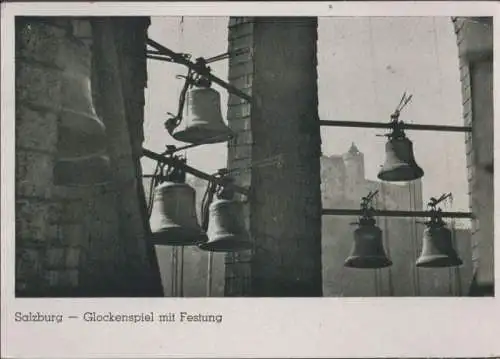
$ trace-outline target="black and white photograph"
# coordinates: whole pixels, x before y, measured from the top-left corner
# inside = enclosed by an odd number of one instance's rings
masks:
[[[16,297],[268,297],[493,296],[493,17],[85,17],[16,17]]]
[[[292,355],[360,357],[468,357],[493,355],[493,329],[475,342],[482,351],[464,351],[466,335],[492,325],[476,318],[495,317],[494,182],[494,8],[485,6],[432,8],[387,6],[387,15],[380,8],[319,3],[285,7],[285,1],[254,8],[216,3],[126,5],[80,4],[56,9],[56,2],[40,7],[39,13],[20,4],[10,4],[11,13],[2,19],[2,77],[2,283],[2,295],[9,295],[10,309],[2,304],[4,320],[25,336],[61,335],[70,327],[82,326],[89,344],[103,339],[93,327],[111,331],[100,355],[123,353],[138,355],[246,356],[261,353],[261,340],[274,337],[268,357],[283,356],[301,334],[305,343]],[[33,355],[65,356],[64,348],[42,342],[27,350]],[[220,338],[231,332],[235,339],[219,352]],[[131,328],[148,328],[157,330],[151,335],[134,335]],[[414,344],[438,326],[436,339]],[[346,338],[361,335],[366,345],[349,344]],[[182,346],[189,336],[199,337],[198,346]],[[446,319],[459,314],[466,328]],[[86,346],[74,337],[64,347]],[[372,333],[367,324],[385,322]],[[475,315],[472,306],[491,309]],[[411,331],[401,323],[414,323]],[[322,338],[326,330],[335,338]]]

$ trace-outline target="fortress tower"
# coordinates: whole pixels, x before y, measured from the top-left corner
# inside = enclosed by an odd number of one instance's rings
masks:
[[[360,152],[354,142],[351,145],[351,146],[347,152],[342,155],[345,164],[346,172],[346,180],[358,184],[364,182],[365,178],[364,158],[364,154]]]

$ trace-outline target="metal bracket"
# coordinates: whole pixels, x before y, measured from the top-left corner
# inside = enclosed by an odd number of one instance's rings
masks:
[[[217,77],[210,73],[203,73],[204,69],[200,67],[200,63],[192,62],[188,57],[187,59],[185,54],[177,53],[164,46],[153,40],[148,38],[146,44],[156,49],[155,54],[150,56],[160,57],[165,56],[168,62],[174,62],[186,66],[193,71],[198,73],[199,71],[209,80],[213,82],[226,89],[230,93],[239,97],[249,102],[252,102],[252,97],[230,84]]]

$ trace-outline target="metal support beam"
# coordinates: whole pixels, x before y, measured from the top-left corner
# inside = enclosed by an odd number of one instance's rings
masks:
[[[367,128],[382,129],[391,129],[394,124],[388,123],[367,122],[347,121],[340,121],[320,120],[320,126],[326,126],[349,127]],[[413,124],[404,123],[400,126],[404,129],[409,130],[424,130],[431,131],[454,132],[472,132],[472,127],[453,126],[441,125],[435,125]]]
[[[158,43],[151,39],[147,39],[147,44],[153,47],[157,50],[159,54],[167,56],[171,58],[173,62],[184,65],[196,72],[199,68],[198,65],[188,59],[181,54],[175,52]],[[252,101],[252,97],[230,84],[215,76],[209,73],[210,74],[203,74],[206,78],[224,88],[230,93],[231,93],[250,102]]]
[[[143,148],[143,156],[147,157],[156,161],[170,165],[178,168],[182,168],[185,172],[193,175],[199,178],[214,182],[220,185],[225,186],[231,186],[235,192],[248,196],[249,190],[243,187],[230,183],[211,175],[196,169],[187,165],[181,161],[173,157],[166,157],[152,151]]]
[[[375,210],[370,212],[373,216],[384,217],[430,217],[431,212],[427,211],[411,211],[389,210]],[[339,215],[352,216],[361,216],[364,212],[358,209],[322,209],[322,215],[334,215],[341,216]],[[444,218],[474,218],[473,214],[469,212],[440,212],[440,216]]]

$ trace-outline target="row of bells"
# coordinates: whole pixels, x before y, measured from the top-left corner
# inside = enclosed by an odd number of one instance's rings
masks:
[[[75,55],[68,62],[66,70],[62,73],[62,106],[59,116],[59,123],[58,154],[54,169],[54,182],[58,185],[80,186],[102,184],[108,182],[110,178],[110,160],[106,152],[107,139],[106,134],[106,127],[97,114],[93,103],[90,78],[87,70]],[[173,133],[173,137],[179,141],[196,144],[214,143],[228,141],[232,133],[223,121],[220,106],[220,93],[210,88],[197,88],[191,90],[187,93],[183,119],[183,125],[176,128]]]
[[[155,188],[150,223],[152,234],[152,240],[155,245],[188,246],[196,245],[205,250],[215,252],[232,252],[252,249],[252,244],[249,234],[245,226],[243,214],[243,203],[239,201],[223,199],[216,199],[209,206],[208,228],[206,234],[198,223],[195,204],[195,190],[186,183],[164,182]]]
[[[178,127],[172,132],[172,136],[178,141],[197,144],[203,144],[221,142],[227,141],[233,134],[231,130],[226,126],[221,115],[220,98],[220,94],[216,91],[210,88],[198,88],[189,90],[186,97],[185,108],[182,125]],[[387,141],[385,148],[386,155],[384,164],[378,174],[379,179],[385,181],[393,182],[414,180],[422,177],[425,173],[415,160],[412,142],[405,136],[400,136]]]
[[[243,219],[243,211],[242,202],[224,199],[217,199],[210,205],[207,234],[204,232],[198,222],[195,206],[195,189],[184,183],[164,182],[155,188],[153,206],[150,221],[153,242],[157,245],[188,246],[196,245],[204,250],[216,252],[229,252],[247,250],[252,249],[252,243]],[[351,255],[345,260],[345,266],[353,268],[383,268],[392,265],[392,261],[388,257],[384,249],[381,230],[372,218],[360,220],[360,225],[354,232],[354,241]],[[422,251],[415,266],[428,268],[458,266],[463,264],[453,246],[451,231],[442,223],[430,223],[424,231]]]
[[[372,218],[360,221],[360,225],[354,232],[354,241],[351,254],[346,260],[344,264],[346,267],[357,268],[384,268],[392,265],[392,261],[388,257],[384,249],[382,237],[382,231],[376,224]],[[434,268],[460,266],[462,262],[453,246],[451,231],[442,223],[439,224],[427,224],[423,237],[423,244],[421,253],[416,262],[416,267],[421,267]]]
[[[105,154],[106,144],[106,127],[97,115],[92,100],[90,80],[87,69],[80,63],[78,57],[73,56],[63,74],[63,83],[62,87],[63,101],[60,117],[58,153],[58,159],[55,169],[55,183],[60,184],[96,184],[106,182],[109,178],[109,157]],[[225,142],[232,136],[232,132],[225,124],[221,114],[220,95],[216,90],[209,88],[194,88],[187,92],[182,124],[173,130],[172,135],[176,140],[194,144],[203,144]],[[412,142],[407,137],[390,139],[386,144],[386,159],[377,177],[384,181],[409,181],[422,177],[424,173],[415,161]]]

